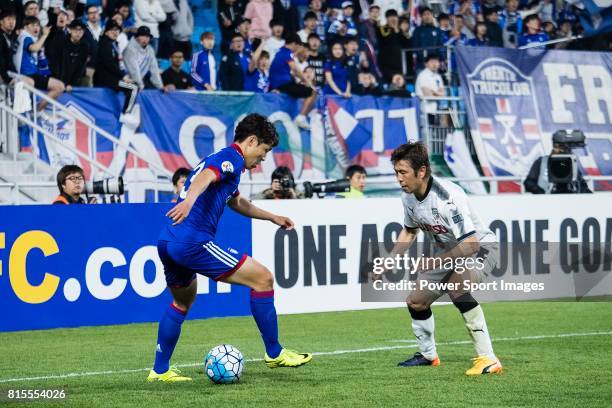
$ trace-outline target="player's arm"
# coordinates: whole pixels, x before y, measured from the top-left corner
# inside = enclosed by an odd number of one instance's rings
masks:
[[[389,256],[394,257],[397,255],[403,255],[411,246],[414,242],[417,236],[419,229],[417,228],[410,228],[405,226],[399,234],[396,242]]]
[[[294,223],[290,218],[274,214],[264,210],[252,204],[253,203],[249,200],[239,195],[232,198],[228,203],[229,207],[246,217],[270,221],[284,229],[290,230],[294,227]]]
[[[185,199],[170,210],[166,215],[167,216],[172,219],[174,225],[180,224],[188,215],[198,197],[207,189],[209,185],[217,180],[217,174],[209,168],[207,168],[195,176],[188,189]]]

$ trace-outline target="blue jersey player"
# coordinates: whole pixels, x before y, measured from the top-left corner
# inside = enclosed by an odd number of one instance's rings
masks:
[[[158,252],[163,264],[168,287],[173,297],[173,302],[169,305],[160,321],[154,367],[149,374],[147,381],[179,382],[192,380],[168,364],[180,335],[182,322],[195,300],[197,289],[196,272],[214,280],[251,287],[251,310],[265,345],[265,363],[269,368],[284,367],[296,367],[311,361],[312,355],[308,353],[298,353],[282,347],[278,339],[277,315],[274,305],[273,276],[267,268],[245,254],[237,255],[236,251],[222,246],[214,240],[218,222],[227,203],[234,211],[251,218],[268,220],[285,229],[293,228],[293,222],[287,217],[276,215],[256,207],[247,199],[240,196],[238,189],[241,173],[246,169],[252,169],[265,159],[266,154],[278,143],[278,136],[274,127],[266,118],[258,114],[250,114],[239,123],[235,131],[234,144],[206,157],[189,175],[176,205],[166,214],[172,221],[163,229],[158,242]]]

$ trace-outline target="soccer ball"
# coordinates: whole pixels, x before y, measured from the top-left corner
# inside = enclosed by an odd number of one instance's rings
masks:
[[[244,359],[242,353],[236,348],[230,345],[222,344],[211,349],[204,360],[205,371],[210,380],[218,384],[225,384],[238,382],[242,374],[244,363]]]

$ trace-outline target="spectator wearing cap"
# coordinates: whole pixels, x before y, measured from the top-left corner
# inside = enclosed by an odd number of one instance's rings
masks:
[[[296,65],[294,58],[294,53],[300,52],[300,48],[304,46],[300,41],[299,37],[296,33],[288,34],[284,47],[283,45],[273,59],[270,69],[270,88],[286,94],[295,98],[305,98],[300,111],[295,120],[297,126],[304,129],[309,129],[310,126],[306,117],[310,112],[315,103],[317,94],[315,87],[303,74]],[[296,83],[297,79],[301,83]]]
[[[222,89],[229,91],[244,91],[244,83],[246,74],[250,61],[249,55],[247,55],[244,49],[244,38],[239,33],[235,33],[231,40],[229,52],[222,58],[219,70],[219,81]]]
[[[175,0],[174,2],[177,6],[177,12],[171,16],[173,22],[171,27],[174,43],[174,50],[181,50],[184,58],[188,60],[192,58],[192,44],[191,39],[194,29],[194,20],[190,5],[187,0]]]
[[[297,34],[299,35],[300,39],[303,43],[307,43],[309,35],[315,33],[316,26],[317,22],[317,17],[315,13],[311,11],[305,13],[303,20],[304,22],[304,26]]]
[[[221,51],[224,55],[228,52],[231,39],[235,32],[239,20],[242,13],[241,7],[236,2],[236,0],[222,0],[222,1],[218,8],[217,14],[217,18],[221,33]]]
[[[159,31],[159,23],[166,21],[166,14],[163,9],[159,0],[134,0],[134,4],[135,24],[139,29],[144,26],[148,28],[150,32],[150,45],[156,54],[158,47],[160,34]],[[161,80],[160,78],[159,84],[161,84]]]
[[[126,67],[130,76],[141,90],[155,88],[161,90],[164,88],[155,52],[150,43],[152,36],[151,32],[148,26],[140,26],[135,35],[130,41],[123,55]]]
[[[17,46],[17,36],[15,32],[16,22],[16,17],[15,12],[10,9],[0,11],[0,79],[6,84],[12,83],[12,79],[8,72],[14,72],[16,71],[13,60],[13,48]]]
[[[378,36],[380,16],[380,6],[374,4],[369,6],[368,13],[368,18],[361,23],[360,30],[360,37],[368,41],[374,49],[378,49]]]
[[[324,56],[320,51],[321,41],[319,37],[316,33],[311,33],[308,38],[308,47],[309,55],[307,61],[308,65],[314,69],[315,77],[314,85],[318,88],[323,86],[325,81],[324,74],[324,64],[326,60]]]
[[[410,40],[408,36],[400,30],[398,13],[395,10],[391,9],[386,11],[386,25],[380,27],[379,34],[379,53],[378,58],[379,66],[382,72],[385,83],[391,82],[392,75],[402,71],[402,49],[410,47]]]
[[[262,40],[259,45],[252,55],[251,58],[248,69],[245,76],[245,91],[260,93],[265,93],[269,92],[269,71],[270,61],[269,54],[263,50],[265,46],[265,40]]]
[[[546,42],[550,40],[547,34],[541,30],[541,25],[540,20],[537,14],[533,14],[526,17],[524,21],[524,26],[526,27],[526,31],[519,38],[518,47],[523,47],[531,44],[538,43],[542,43]]]
[[[178,49],[172,52],[170,58],[171,66],[162,73],[162,81],[167,90],[191,90],[195,88],[192,85],[191,78],[187,73],[182,70],[182,66],[185,61],[182,50]]]
[[[468,40],[467,45],[472,46],[489,46],[489,41],[487,35],[487,25],[483,22],[477,22],[474,31],[474,38]]]
[[[86,63],[89,57],[89,51],[87,43],[83,39],[85,29],[85,25],[82,21],[77,19],[72,21],[68,27],[68,35],[59,37],[55,44],[59,45],[57,51],[53,54],[53,58],[49,57],[50,68],[52,76],[62,81],[66,86],[66,91],[71,91],[73,87],[77,87],[82,85],[82,81],[85,75]]]
[[[503,47],[503,34],[501,26],[499,24],[499,15],[496,9],[485,9],[485,23],[487,30],[487,35],[489,42],[489,46],[496,47]]]
[[[138,86],[134,83],[133,79],[122,70],[120,66],[120,55],[117,40],[122,28],[113,20],[111,20],[106,24],[104,33],[101,37],[98,46],[98,54],[96,60],[95,72],[93,78],[93,86],[107,88],[124,93],[125,97],[122,113],[130,113],[135,102],[138,90]]]
[[[434,25],[434,20],[433,13],[429,7],[422,8],[420,13],[421,17],[421,25],[414,30],[411,41],[411,47],[416,48],[423,48],[423,50],[416,52],[417,58],[417,71],[423,68],[425,57],[433,53],[441,57],[444,53],[442,33],[440,29]],[[430,48],[438,46],[441,48]]]
[[[277,20],[273,20],[270,22],[271,32],[271,37],[267,39],[266,44],[264,50],[267,51],[270,56],[270,59],[273,61],[275,55],[281,47],[285,46],[284,31],[284,25],[281,21]]]
[[[217,89],[217,73],[216,75],[217,64],[213,52],[215,41],[214,33],[210,32],[203,32],[200,37],[200,43],[202,46],[202,50],[195,53],[192,58],[191,71],[191,81],[196,90],[202,90],[213,91]]]
[[[286,33],[296,33],[299,29],[299,23],[298,12],[297,7],[293,4],[291,0],[274,0],[273,7],[273,19],[283,21]]]
[[[349,38],[352,37],[356,37],[358,34],[357,26],[353,18],[354,10],[352,1],[344,1],[342,4],[342,15],[338,18],[332,22],[328,30],[328,34],[333,37],[336,37],[341,34],[342,25],[346,25],[346,32],[344,35]],[[336,41],[337,39],[333,40]]]
[[[273,16],[273,11],[272,0],[250,0],[245,9],[244,17],[250,20],[251,24],[248,36],[251,39],[255,38],[266,39],[271,36],[270,22]]]

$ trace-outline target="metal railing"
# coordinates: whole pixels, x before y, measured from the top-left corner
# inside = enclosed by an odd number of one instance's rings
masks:
[[[111,142],[114,155],[120,154],[131,155],[137,160],[145,163],[156,179],[162,178],[169,181],[173,174],[163,167],[151,161],[127,143],[120,140],[85,117],[78,116],[64,105],[49,97],[43,92],[36,89],[24,81],[20,81],[24,89],[32,96],[32,110],[25,113],[18,113],[13,107],[9,89],[5,88],[0,106],[1,116],[0,133],[9,145],[10,139],[17,140],[17,134],[11,135],[10,122],[11,116],[15,121],[12,131],[16,131],[16,122],[24,123],[31,128],[32,154],[32,161],[37,162],[39,158],[38,133],[44,135],[46,141],[59,145],[107,176],[116,177],[120,175],[121,169],[113,169],[103,164],[96,159],[96,138],[99,136]],[[75,122],[82,122],[93,135],[92,151],[87,154],[63,142],[57,135],[57,119],[59,113]],[[50,114],[42,113],[51,117],[51,124],[50,129],[43,128],[38,120],[41,115],[37,106],[40,101],[45,101],[50,108]],[[13,160],[17,160],[18,146],[12,146]],[[33,162],[34,175],[37,171],[37,165]]]

